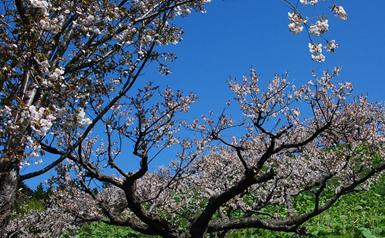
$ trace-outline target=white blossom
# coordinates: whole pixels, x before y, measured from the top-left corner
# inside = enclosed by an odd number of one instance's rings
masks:
[[[39,8],[46,9],[51,5],[45,0],[30,0],[30,4],[34,7]]]
[[[53,114],[51,114],[47,108],[41,107],[38,109],[33,105],[32,104],[29,108],[31,126],[33,130],[39,134],[41,136],[42,136],[46,135],[48,131],[52,126],[56,118]]]
[[[338,45],[335,40],[330,40],[329,42],[328,40],[326,47],[327,51],[331,52],[335,52],[335,51],[338,47]]]
[[[309,50],[311,54],[312,59],[317,62],[321,62],[325,61],[325,57],[322,53],[322,44],[309,43]]]
[[[322,34],[323,34],[329,30],[329,26],[328,21],[326,18],[322,18],[319,20],[314,24],[310,26],[309,31],[310,33],[314,35],[319,36]]]
[[[337,16],[341,19],[343,20],[347,20],[348,16],[344,8],[343,7],[343,6],[334,5],[332,8],[332,10],[335,14]]]
[[[317,4],[319,0],[300,0],[300,3],[306,5],[313,5]]]
[[[85,112],[83,108],[79,108],[81,109],[78,109],[78,111],[76,115],[76,119],[79,126],[84,127],[82,126],[86,126],[92,123],[92,120],[87,117],[86,116]]]
[[[306,23],[306,20],[296,12],[288,12],[288,16],[289,22],[290,22],[288,26],[290,31],[294,33],[295,34],[297,34],[303,31],[303,24]]]

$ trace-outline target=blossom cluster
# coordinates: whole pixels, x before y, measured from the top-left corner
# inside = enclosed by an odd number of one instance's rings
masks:
[[[341,19],[343,20],[347,20],[348,18],[348,16],[344,8],[342,7],[344,6],[334,5],[333,4],[332,10],[336,15],[337,16]]]
[[[311,54],[312,59],[317,62],[321,62],[325,61],[325,57],[322,53],[322,44],[309,43],[308,47]]]
[[[53,123],[56,118],[54,115],[50,114],[48,109],[43,107],[41,107],[37,110],[35,106],[33,105],[32,104],[29,108],[30,118],[31,124],[31,128],[41,136],[43,136],[47,134],[48,130],[52,127]]]
[[[289,22],[288,27],[291,32],[295,34],[300,34],[305,28],[309,34],[310,40],[309,46],[310,50],[312,59],[317,62],[321,62],[325,61],[325,55],[322,54],[322,43],[315,43],[312,36],[324,38],[324,34],[329,31],[329,19],[325,16],[320,16],[318,20],[314,24],[309,24],[309,18],[303,15],[300,10],[300,7],[290,2],[286,2],[293,12],[288,12],[289,18]],[[331,11],[339,18],[343,20],[347,20],[347,14],[343,6],[337,5],[334,4],[331,8]],[[330,52],[334,52],[338,46],[335,40],[326,40],[326,49]],[[303,5],[315,5],[319,3],[319,0],[302,0],[299,2]]]
[[[46,191],[49,195],[48,199],[44,201],[40,201],[45,208],[42,210],[31,210],[12,219],[5,229],[5,234],[11,235],[24,238],[33,237],[58,237],[64,233],[78,229],[89,220],[98,220],[102,218],[101,212],[94,200],[89,195],[72,185],[65,185],[67,186],[60,189],[52,187],[50,191]]]
[[[36,143],[44,137],[54,141],[63,147],[76,143],[75,138],[80,136],[92,122],[92,118],[102,111],[103,107],[114,107],[106,103],[121,90],[126,90],[124,84],[130,85],[130,81],[139,76],[141,63],[154,62],[159,63],[162,73],[167,74],[171,71],[165,65],[176,57],[171,53],[158,51],[156,46],[160,45],[177,44],[181,39],[182,30],[172,22],[178,15],[186,16],[194,10],[204,12],[204,5],[210,1],[205,0],[160,2],[154,1],[126,1],[120,5],[113,1],[106,1],[100,4],[93,1],[72,2],[68,1],[30,0],[15,4],[8,4],[13,7],[2,9],[0,29],[8,34],[0,35],[0,41],[5,43],[0,46],[2,72],[0,76],[4,90],[0,93],[1,113],[0,138],[3,145],[12,138],[25,148],[22,158],[38,154]],[[28,31],[19,31],[20,21],[27,25]],[[7,29],[11,25],[15,30]],[[29,163],[19,162],[24,165]]]
[[[315,23],[315,24],[310,26],[309,32],[314,35],[319,36],[322,34],[323,34],[329,30],[329,26],[328,21],[326,18],[322,18]]]
[[[314,5],[318,3],[318,0],[300,0],[300,3],[302,4],[309,5],[307,4]]]
[[[288,13],[289,19],[290,24],[288,26],[290,31],[296,34],[297,34],[303,31],[304,26],[303,25],[306,21],[307,20],[301,17],[298,13],[294,12],[290,12]]]

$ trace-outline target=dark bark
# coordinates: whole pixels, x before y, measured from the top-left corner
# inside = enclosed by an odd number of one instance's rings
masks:
[[[157,234],[163,236],[161,237],[174,238],[178,237],[178,235],[176,231],[172,229],[171,225],[166,221],[161,219],[157,216],[146,213],[142,207],[139,200],[138,199],[135,195],[135,190],[133,186],[132,185],[127,187],[124,190],[128,204],[128,206],[133,213],[143,222],[148,225],[149,228],[148,231],[154,234]]]
[[[272,170],[258,177],[252,172],[246,173],[245,177],[241,180],[235,185],[226,191],[217,196],[211,197],[209,200],[207,205],[205,209],[195,220],[191,225],[189,232],[191,237],[195,238],[199,238],[204,236],[207,231],[208,226],[211,219],[215,212],[224,204],[244,191],[251,186],[258,183],[265,182],[273,178],[274,173]]]
[[[10,158],[0,158],[0,234],[4,234],[4,229],[9,221],[14,208],[14,206],[16,199],[16,194],[18,185],[18,181],[19,169],[17,163]]]

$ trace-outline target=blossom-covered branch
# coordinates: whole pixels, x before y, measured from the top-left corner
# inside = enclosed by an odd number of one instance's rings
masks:
[[[217,120],[205,115],[202,121],[196,120],[190,124],[178,123],[176,112],[185,112],[195,99],[193,95],[187,96],[167,89],[163,91],[149,83],[125,104],[120,104],[114,114],[104,120],[108,140],[105,148],[102,138],[88,138],[81,147],[82,153],[73,154],[75,163],[67,169],[72,181],[80,181],[79,189],[84,190],[92,196],[109,223],[130,227],[143,233],[165,237],[202,237],[208,233],[247,228],[258,228],[280,231],[306,233],[302,226],[306,221],[328,209],[342,196],[358,189],[365,189],[385,170],[384,153],[384,115],[382,106],[369,104],[364,97],[351,98],[352,87],[350,83],[338,83],[335,78],[339,71],[338,67],[332,72],[323,72],[321,76],[313,75],[313,79],[301,87],[295,87],[283,76],[276,75],[264,91],[259,85],[259,75],[253,70],[240,81],[230,81],[230,87],[235,95],[235,102],[239,104],[240,116],[228,115],[224,111]],[[99,182],[109,183],[109,190],[118,193],[125,205],[118,212],[113,206],[109,207],[94,193],[89,185]],[[151,160],[172,145],[181,147],[169,167],[157,171],[149,171]],[[305,194],[310,194],[309,202],[313,204],[312,210],[304,211],[295,207],[295,200]],[[195,138],[188,136],[183,139],[176,135],[183,124],[190,133],[197,133]],[[125,169],[125,165],[136,157],[139,159],[137,168]],[[105,170],[107,166],[117,173],[113,176]],[[235,123],[233,118],[240,118],[240,123]],[[79,171],[71,175],[72,170]]]
[[[71,157],[74,150],[86,139],[88,135],[121,99],[125,97],[138,79],[148,62],[157,62],[161,73],[168,74],[167,62],[175,58],[174,54],[158,50],[159,46],[178,43],[181,39],[182,30],[172,22],[178,16],[188,16],[193,10],[204,11],[205,0],[157,1],[77,1],[73,2],[50,0],[17,0],[13,1],[3,1],[0,8],[0,50],[1,54],[0,95],[1,110],[0,147],[1,151],[0,166],[0,227],[4,226],[8,219],[14,203],[18,180],[30,178],[44,173],[58,165],[66,158]],[[41,147],[42,143],[56,147],[64,153],[60,158],[47,164],[43,160],[45,152]],[[19,171],[25,166],[42,163],[46,167],[22,176]]]

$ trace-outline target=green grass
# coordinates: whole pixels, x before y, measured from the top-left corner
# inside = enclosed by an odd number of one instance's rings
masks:
[[[138,238],[153,237],[151,236],[147,236],[134,231],[133,230],[128,228],[110,225],[106,224],[102,222],[96,222],[98,223],[94,223],[83,226],[80,230],[75,233],[68,233],[63,235],[62,238],[68,238],[72,237],[81,238],[90,238],[94,237],[107,238]]]

